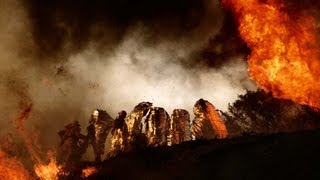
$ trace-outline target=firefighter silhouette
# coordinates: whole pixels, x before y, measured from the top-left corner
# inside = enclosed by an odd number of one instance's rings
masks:
[[[190,126],[190,115],[188,111],[183,109],[174,109],[171,117],[170,126],[170,133],[172,141],[170,142],[173,144],[179,144],[183,142],[191,140]]]
[[[105,144],[107,136],[113,125],[113,120],[107,112],[102,110],[98,109],[94,110],[89,121],[89,125],[87,128],[87,136],[89,145],[92,145],[95,157],[95,162],[100,162],[101,160],[101,156],[104,154]]]
[[[195,117],[192,124],[190,131],[192,132],[193,140],[198,139],[207,139],[220,138],[218,139],[226,138],[228,134],[226,127],[224,123],[216,109],[210,102],[202,99],[198,100],[200,101],[197,101],[193,109]]]
[[[111,146],[110,150],[108,154],[109,157],[112,157],[118,154],[119,152],[124,151],[125,151],[128,133],[127,127],[125,124],[125,119],[127,114],[126,111],[122,110],[124,111],[119,112],[114,122],[114,124],[113,128],[111,132],[112,135],[111,140]]]
[[[134,107],[133,111],[125,118],[125,125],[128,131],[128,136],[126,140],[127,145],[127,149],[130,150],[137,147],[141,145],[142,146],[146,145],[146,138],[144,133],[145,121],[143,120],[148,113],[149,113],[151,108],[152,108],[152,103],[148,102],[142,102],[140,103]]]
[[[59,146],[58,157],[58,163],[63,164],[67,166],[71,166],[76,163],[80,161],[82,155],[85,151],[86,147],[86,136],[84,136],[81,132],[80,123],[79,125],[78,121],[73,121],[75,122],[70,123],[65,126],[63,130],[59,131],[58,134],[60,137],[61,141]]]

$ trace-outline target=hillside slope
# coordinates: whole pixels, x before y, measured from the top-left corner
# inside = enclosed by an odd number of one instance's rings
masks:
[[[191,142],[171,147],[162,147],[158,148],[144,149],[138,152],[123,154],[103,162],[97,166],[101,170],[96,174],[91,176],[89,179],[150,179],[154,180],[159,179],[165,180],[172,179],[289,179],[296,178],[305,179],[319,179],[320,175],[319,167],[320,163],[320,130],[287,134],[281,134],[252,136],[248,136],[232,139]]]

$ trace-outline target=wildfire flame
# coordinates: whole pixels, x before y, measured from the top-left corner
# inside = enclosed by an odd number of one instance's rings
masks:
[[[287,11],[285,4],[280,0],[222,0],[222,5],[227,8],[231,9],[238,23],[238,29],[241,36],[251,50],[251,54],[248,58],[249,68],[249,72],[252,79],[256,81],[257,85],[264,90],[271,92],[276,98],[290,99],[298,103],[308,105],[316,108],[320,108],[320,82],[318,78],[320,74],[320,63],[318,59],[319,55],[319,46],[317,43],[317,36],[315,22],[313,18],[302,14],[297,14],[293,15]]]
[[[62,167],[57,165],[55,158],[54,153],[48,150],[47,157],[50,161],[50,163],[48,164],[44,163],[43,158],[41,158],[41,154],[40,150],[35,143],[35,142],[30,139],[30,135],[27,131],[24,126],[25,122],[29,116],[30,113],[32,109],[32,105],[31,105],[27,107],[15,121],[16,126],[19,134],[22,138],[31,158],[34,162],[34,169],[37,176],[42,180],[57,180],[59,174],[64,174],[62,170]]]
[[[35,164],[34,169],[37,176],[42,180],[58,180],[58,176],[59,174],[63,174],[62,166],[58,166],[56,161],[54,157],[54,154],[49,151],[48,156],[50,160],[50,163],[46,165],[47,164],[41,163],[39,163]]]
[[[88,167],[82,170],[82,177],[85,178],[90,176],[98,172],[98,170],[94,167]]]
[[[15,159],[16,158],[11,158],[7,156],[7,154],[0,150],[0,179],[11,180],[27,180],[32,179],[27,170],[23,167],[22,163]]]

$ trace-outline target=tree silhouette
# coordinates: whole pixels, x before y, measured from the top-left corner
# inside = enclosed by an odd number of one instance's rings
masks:
[[[320,128],[320,115],[319,110],[313,109],[307,106],[301,105],[288,100],[273,98],[272,95],[261,90],[257,90],[256,92],[251,91],[247,91],[246,95],[240,95],[238,100],[231,105],[229,104],[228,112],[221,112],[222,116],[226,121],[226,125],[228,129],[230,135],[237,136],[246,133],[256,133],[261,134],[283,132],[289,132],[302,130]]]

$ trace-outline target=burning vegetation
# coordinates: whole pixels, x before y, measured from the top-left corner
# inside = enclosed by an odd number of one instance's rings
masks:
[[[0,151],[0,179],[13,180],[27,180],[31,179],[31,175],[29,174],[28,170],[25,169],[23,165],[18,159],[11,157],[9,157],[6,153],[1,150]]]
[[[37,176],[41,180],[58,180],[59,175],[68,175],[68,173],[63,171],[62,168],[62,166],[57,164],[57,163],[54,156],[50,155],[49,156],[50,160],[49,164],[35,164],[34,170]]]

